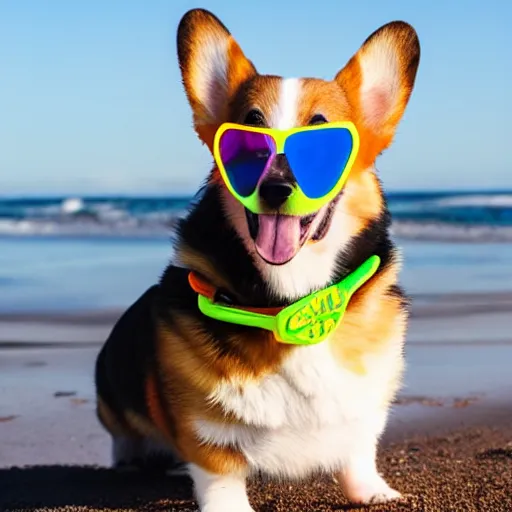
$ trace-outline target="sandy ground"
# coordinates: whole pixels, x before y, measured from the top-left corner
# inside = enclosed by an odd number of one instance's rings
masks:
[[[257,512],[372,511],[475,512],[510,512],[512,508],[512,428],[474,428],[447,435],[427,438],[419,436],[388,446],[381,450],[379,460],[380,469],[392,485],[404,494],[404,500],[386,505],[359,508],[351,506],[346,502],[335,481],[329,477],[317,477],[301,483],[279,484],[255,480],[249,484],[250,501]],[[48,511],[70,512],[93,511],[111,512],[146,511],[174,511],[191,512],[197,510],[191,496],[190,482],[184,478],[173,479],[160,475],[144,475],[81,467],[54,466],[0,471],[0,509],[11,512]]]
[[[377,507],[371,510],[480,511],[512,511],[512,373],[511,294],[425,296],[415,303],[406,353],[408,364],[405,386],[393,411],[378,460],[382,470],[398,489],[413,496],[391,508]],[[118,510],[194,510],[187,481],[118,473],[93,467],[107,467],[110,459],[109,439],[96,420],[94,412],[93,366],[96,355],[118,312],[105,311],[92,314],[0,316],[0,469],[0,510],[41,510],[44,504],[52,510],[106,510],[102,506]],[[327,479],[318,478],[305,485],[284,485],[256,482],[251,488],[252,501],[257,512],[282,511],[349,510],[335,484]],[[40,466],[21,469],[6,469],[13,466]]]

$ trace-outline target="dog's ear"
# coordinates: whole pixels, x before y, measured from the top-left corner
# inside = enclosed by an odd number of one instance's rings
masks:
[[[383,26],[368,37],[359,50],[342,70],[336,75],[335,80],[343,89],[351,106],[361,138],[360,156],[362,165],[367,166],[371,165],[379,154],[391,144],[396,128],[404,112],[414,85],[420,58],[420,45],[415,29],[405,22],[395,21]]]
[[[211,149],[215,132],[218,126],[227,120],[229,101],[243,83],[256,74],[256,70],[252,62],[247,59],[241,49],[228,30],[216,16],[204,9],[192,9],[186,13],[180,21],[177,33],[177,42],[178,56],[184,87],[193,112],[194,125],[199,136]]]

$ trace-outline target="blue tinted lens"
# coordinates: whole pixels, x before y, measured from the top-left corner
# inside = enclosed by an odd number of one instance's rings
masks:
[[[219,142],[219,149],[221,158],[229,180],[231,185],[238,194],[243,197],[250,196],[254,191],[270,159],[275,153],[275,142],[270,136],[260,133],[234,129],[228,129],[223,133]]]
[[[334,188],[339,181],[345,169],[353,147],[353,138],[349,130],[345,128],[334,127],[315,130],[309,130],[293,134],[286,140],[284,151],[292,171],[299,186],[305,195],[312,199],[324,197]]]

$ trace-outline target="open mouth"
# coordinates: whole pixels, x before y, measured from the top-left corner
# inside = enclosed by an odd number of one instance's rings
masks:
[[[246,209],[245,210],[250,234],[255,243],[255,247],[259,255],[268,263],[274,265],[282,265],[290,261],[296,255],[303,245],[311,236],[313,223],[319,212],[305,216],[297,216],[273,214],[255,214]]]

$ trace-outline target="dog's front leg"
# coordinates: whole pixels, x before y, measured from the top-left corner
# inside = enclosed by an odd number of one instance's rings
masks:
[[[246,490],[246,480],[245,475],[238,475],[234,474],[224,475],[215,474],[208,472],[194,464],[190,464],[189,468],[189,472],[194,484],[195,494],[200,508],[200,512],[254,512],[249,502]]]
[[[382,503],[402,498],[401,494],[397,491],[391,488],[384,479],[378,472],[376,463],[377,445],[378,439],[381,429],[377,432],[369,432],[362,428],[350,446],[342,470],[338,473],[337,478],[347,499],[352,503],[365,504],[371,504]]]

